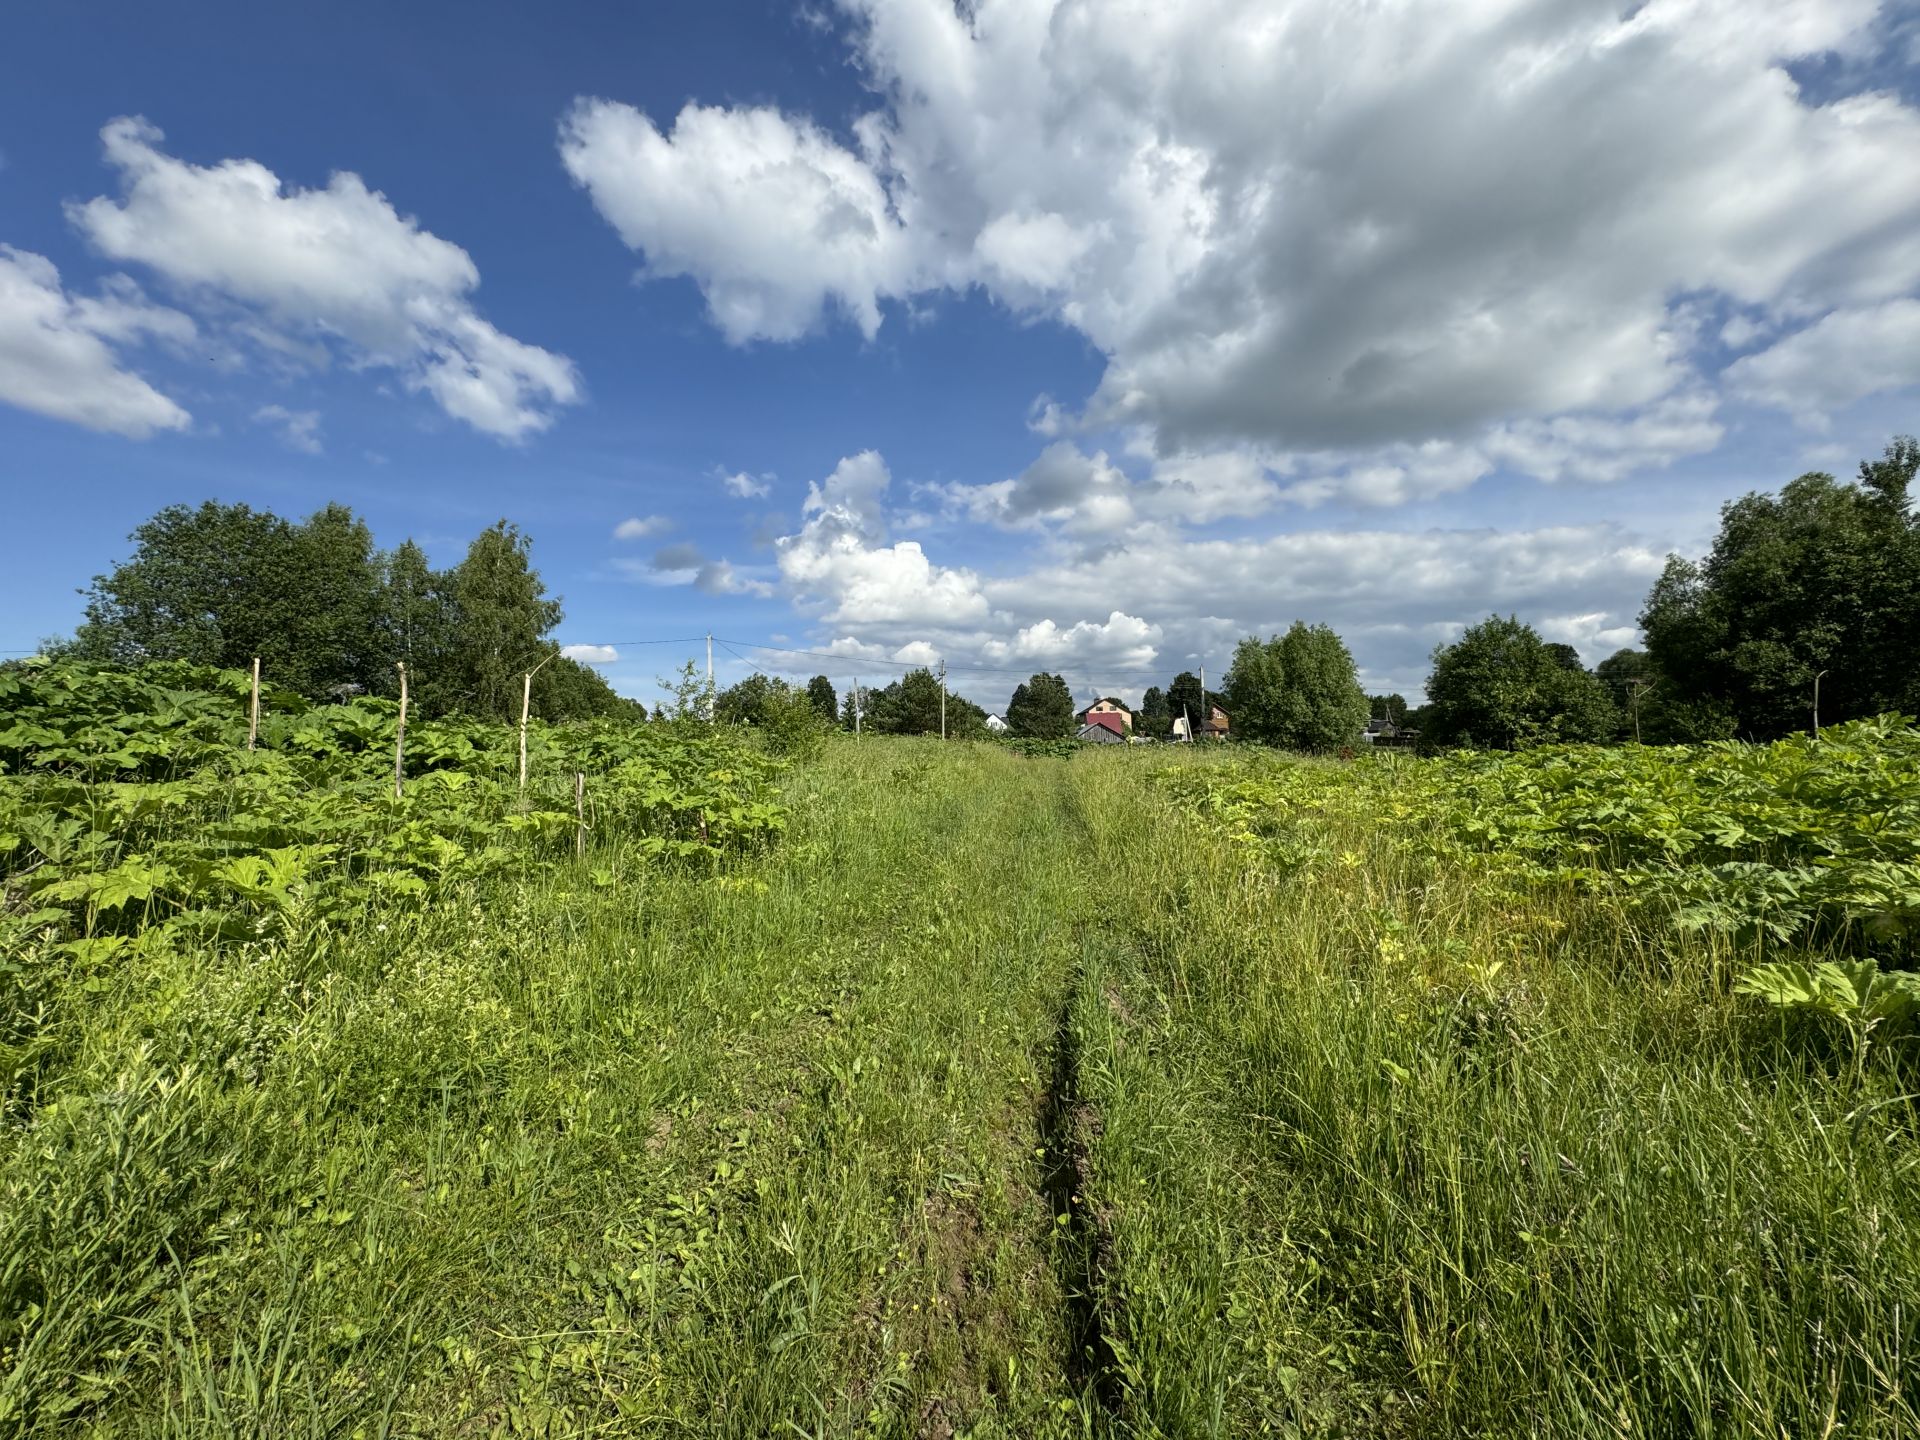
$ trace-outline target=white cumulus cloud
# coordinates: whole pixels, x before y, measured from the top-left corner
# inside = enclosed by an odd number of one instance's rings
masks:
[[[275,173],[257,161],[233,159],[205,167],[177,159],[161,150],[162,132],[141,118],[119,118],[101,131],[107,159],[120,172],[123,194],[69,205],[69,217],[102,255],[151,267],[187,297],[204,296],[245,308],[251,317],[235,328],[290,360],[311,364],[337,346],[351,365],[393,368],[408,388],[429,394],[446,413],[489,435],[513,441],[549,427],[557,408],[580,399],[578,376],[567,358],[505,335],[476,313],[470,297],[481,277],[466,250],[427,231],[353,173],[336,172],[324,189],[287,188]]]
[[[870,337],[880,328],[879,297],[903,290],[911,260],[906,234],[873,167],[815,126],[766,108],[685,107],[664,135],[640,110],[611,100],[583,99],[575,105],[561,127],[560,148],[565,168],[630,247],[643,253],[647,276],[693,276],[703,289],[714,324],[733,341],[793,339],[816,327],[829,305],[843,311]]]
[[[63,289],[57,268],[43,256],[0,244],[0,400],[56,419],[134,438],[145,438],[159,430],[184,430],[192,421],[186,410],[122,364],[116,347],[148,336],[183,343],[195,337],[194,323],[182,313],[150,304],[131,281],[116,276],[98,297],[73,296]]]
[[[691,276],[730,340],[792,340],[839,312],[872,336],[890,303],[977,286],[1010,307],[1073,326],[1106,356],[1104,376],[1078,407],[1042,398],[1035,423],[1056,437],[1078,426],[1137,428],[1157,458],[1249,452],[1247,508],[1273,501],[1271,461],[1292,472],[1293,496],[1392,504],[1455,490],[1500,463],[1556,479],[1605,481],[1715,444],[1714,383],[1700,356],[1704,315],[1735,312],[1742,341],[1783,318],[1802,325],[1837,308],[1905,385],[1902,303],[1920,280],[1920,112],[1885,90],[1816,102],[1790,79],[1787,63],[1883,43],[1877,0],[1659,0],[1637,5],[1466,0],[1447,5],[1211,0],[1157,7],[1121,0],[844,0],[854,54],[879,102],[838,136],[811,117],[761,108],[688,105],[668,130],[613,100],[580,101],[561,131],[565,164],[653,275]],[[1873,373],[1863,358],[1816,388],[1825,397],[1857,392]],[[1777,393],[1765,365],[1734,377],[1750,393]]]
[[[614,526],[613,537],[620,540],[639,540],[660,534],[671,526],[666,516],[651,515],[643,517],[627,517]]]
[[[617,648],[610,645],[588,644],[570,644],[561,647],[560,653],[563,657],[587,664],[595,665],[612,664],[620,659]]]

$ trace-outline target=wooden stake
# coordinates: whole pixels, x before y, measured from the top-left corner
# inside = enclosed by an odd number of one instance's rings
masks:
[[[261,658],[255,656],[252,663],[252,680],[249,719],[249,735],[247,747],[250,753],[255,749],[259,722]]]
[[[528,671],[523,678],[523,702],[519,725],[519,788],[524,791],[527,780],[527,730],[530,708],[530,697],[532,672]]]
[[[399,713],[397,726],[394,768],[394,794],[396,799],[401,798],[403,789],[403,772],[404,740],[408,701],[408,685],[406,667],[403,662],[397,665],[399,676]]]
[[[584,814],[584,773],[576,772],[575,781],[577,826],[576,837],[576,857],[584,857],[587,839],[587,829]]]

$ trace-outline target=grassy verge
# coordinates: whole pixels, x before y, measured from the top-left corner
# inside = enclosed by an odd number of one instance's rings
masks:
[[[1461,865],[1435,865],[1362,816],[1328,837],[1326,863],[1282,876],[1181,814],[1155,811],[1135,780],[1083,771],[1113,877],[1109,960],[1080,986],[1081,1068],[1105,1126],[1094,1152],[1092,1200],[1111,1236],[1107,1282],[1130,1431],[1143,1434],[1910,1435],[1920,1431],[1920,1215],[1910,1057],[1890,1047],[1865,1074],[1771,1031],[1729,981],[1751,957],[1638,920],[1611,902],[1543,891],[1521,899]]]

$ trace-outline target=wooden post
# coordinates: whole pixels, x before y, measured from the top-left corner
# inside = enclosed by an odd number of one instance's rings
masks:
[[[261,659],[255,656],[252,663],[252,679],[249,718],[249,734],[247,747],[250,753],[255,749],[259,718]]]
[[[394,794],[396,799],[401,798],[403,790],[403,765],[405,728],[408,705],[408,683],[405,663],[401,662],[397,666],[399,677],[399,711],[396,735],[394,770]]]
[[[584,774],[576,771],[575,782],[577,827],[576,834],[576,857],[584,857],[587,839],[587,830],[584,813]]]
[[[946,671],[944,661],[942,659],[940,673],[941,692],[940,711],[941,737],[943,741],[947,738],[946,715]]]
[[[530,708],[530,697],[532,670],[523,676],[523,702],[519,725],[518,740],[519,760],[518,781],[520,790],[524,791],[527,780],[527,731]]]

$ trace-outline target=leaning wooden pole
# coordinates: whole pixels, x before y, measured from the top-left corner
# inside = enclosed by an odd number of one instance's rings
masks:
[[[530,699],[532,671],[527,671],[523,678],[523,701],[519,724],[518,746],[519,750],[518,758],[519,762],[518,780],[520,790],[524,791],[527,780],[527,731],[530,709]]]
[[[396,741],[394,767],[394,795],[396,799],[401,798],[403,789],[404,738],[408,705],[408,684],[406,667],[403,662],[397,665],[399,677],[399,711],[396,729]]]
[[[260,690],[261,660],[256,655],[252,662],[252,675],[249,717],[249,734],[247,747],[250,753],[256,748],[260,708]]]

